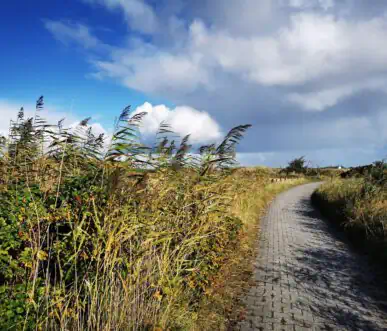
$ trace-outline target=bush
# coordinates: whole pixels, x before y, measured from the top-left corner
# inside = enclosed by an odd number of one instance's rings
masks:
[[[376,184],[381,185],[385,185],[387,181],[387,163],[384,161],[377,161],[372,164],[364,166],[354,167],[347,171],[341,174],[341,178],[365,178],[370,181]]]
[[[293,160],[289,162],[288,166],[284,169],[287,174],[289,173],[304,174],[307,172],[307,164],[306,166],[307,161],[306,161],[304,156],[302,157],[296,158]]]

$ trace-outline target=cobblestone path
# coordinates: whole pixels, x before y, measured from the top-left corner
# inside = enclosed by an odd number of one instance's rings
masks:
[[[323,219],[310,203],[310,195],[319,184],[314,183],[297,187],[281,194],[271,205],[261,224],[261,233],[259,237],[259,254],[255,266],[253,286],[245,299],[247,310],[246,319],[240,323],[237,329],[242,331],[259,330],[387,330],[387,296],[378,286],[377,272],[369,265],[364,257],[352,251],[347,244],[344,236]]]

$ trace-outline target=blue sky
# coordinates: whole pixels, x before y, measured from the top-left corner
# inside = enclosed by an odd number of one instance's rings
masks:
[[[227,3],[221,0],[158,0],[111,0],[31,1],[14,0],[4,2],[1,12],[0,113],[3,119],[0,130],[5,132],[9,120],[21,105],[32,111],[34,101],[41,95],[45,96],[47,117],[53,121],[65,116],[70,123],[92,115],[97,130],[108,131],[114,118],[124,106],[131,104],[136,111],[145,110],[149,113],[144,123],[143,134],[153,135],[160,121],[167,120],[180,135],[191,133],[194,144],[219,140],[234,125],[249,123],[254,125],[239,148],[239,160],[246,165],[262,164],[278,166],[297,156],[304,155],[316,165],[339,164],[352,165],[372,162],[387,156],[387,48],[384,41],[387,30],[387,5],[385,1],[347,0],[243,0]]]
[[[44,95],[47,103],[51,104],[64,111],[72,110],[79,116],[84,117],[98,115],[107,125],[122,108],[129,104],[137,106],[148,100],[155,102],[166,101],[159,98],[153,98],[139,91],[128,89],[113,81],[100,81],[87,76],[90,72],[89,57],[81,48],[72,48],[54,39],[52,35],[46,28],[44,23],[46,19],[80,21],[95,27],[98,32],[114,42],[120,38],[116,36],[116,31],[120,31],[121,35],[125,35],[125,25],[113,15],[107,15],[103,9],[90,10],[90,6],[78,1],[54,1],[42,0],[36,1],[16,0],[3,2],[0,14],[1,25],[0,36],[2,43],[1,52],[3,61],[0,62],[0,98],[8,100],[20,105],[33,103],[39,95]]]

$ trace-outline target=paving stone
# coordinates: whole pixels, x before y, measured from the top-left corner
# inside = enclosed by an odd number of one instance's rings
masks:
[[[284,325],[276,323],[274,325],[274,330],[279,331],[296,331],[295,326],[293,325]]]
[[[246,320],[240,323],[237,329],[242,331],[261,330],[290,330],[294,331],[303,330],[387,330],[387,297],[386,292],[377,287],[378,281],[375,281],[375,273],[365,257],[352,251],[343,235],[337,232],[311,205],[310,196],[319,184],[314,183],[297,187],[281,194],[273,201],[261,223],[261,229],[258,240],[258,254],[252,279],[252,287],[245,299],[247,306]],[[380,302],[386,302],[385,310],[381,308]]]
[[[256,329],[254,328],[253,328],[250,322],[245,321],[241,322],[237,329],[240,331],[252,331]]]

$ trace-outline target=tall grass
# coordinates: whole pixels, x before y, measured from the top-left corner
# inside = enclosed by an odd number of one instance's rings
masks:
[[[153,146],[146,146],[139,140],[139,129],[144,113],[131,115],[130,108],[125,108],[117,119],[112,137],[108,142],[103,135],[95,135],[88,124],[90,119],[83,120],[74,128],[65,128],[62,121],[55,124],[48,123],[39,115],[44,105],[43,98],[38,98],[35,117],[26,119],[22,108],[11,125],[9,137],[1,138],[0,211],[0,329],[105,330],[192,329],[197,321],[200,302],[212,284],[214,278],[225,261],[228,251],[238,244],[238,237],[243,222],[230,211],[235,192],[229,167],[235,164],[234,156],[236,146],[250,125],[244,125],[233,128],[219,145],[201,146],[196,154],[191,152],[188,135],[177,144],[169,125],[162,123]]]
[[[279,182],[272,182],[271,178],[279,176],[279,170],[269,168],[258,167],[247,169],[237,169],[229,179],[233,192],[231,207],[231,213],[242,221],[242,228],[238,235],[238,246],[230,249],[227,255],[227,263],[223,264],[208,294],[205,298],[201,308],[197,325],[197,330],[229,330],[234,328],[239,321],[244,319],[246,310],[243,301],[245,293],[255,283],[251,283],[253,271],[256,264],[256,256],[258,252],[258,244],[260,236],[260,220],[270,203],[277,194],[291,187],[309,182],[311,179],[302,176]]]
[[[324,183],[313,195],[313,200],[317,206],[319,206],[322,212],[342,226],[354,243],[356,245],[367,251],[375,258],[382,261],[387,262],[387,180],[387,168],[384,162],[380,162],[374,167],[370,167],[371,171],[365,175],[355,177],[346,179],[337,179]]]
[[[110,139],[93,133],[88,118],[71,128],[63,127],[63,121],[54,124],[48,123],[40,116],[45,102],[39,97],[34,118],[25,118],[23,108],[18,112],[16,120],[11,123],[9,136],[0,139],[0,330],[202,330],[225,329],[241,311],[234,303],[248,283],[254,257],[259,218],[274,195],[288,187],[305,182],[304,178],[295,178],[288,182],[272,183],[271,177],[280,177],[279,171],[267,168],[235,169],[235,148],[250,125],[234,127],[218,145],[214,144],[199,147],[195,153],[189,142],[189,136],[178,139],[166,122],[161,124],[153,144],[145,145],[140,141],[139,128],[145,113],[133,115],[129,107],[125,108],[115,121],[114,131]]]

